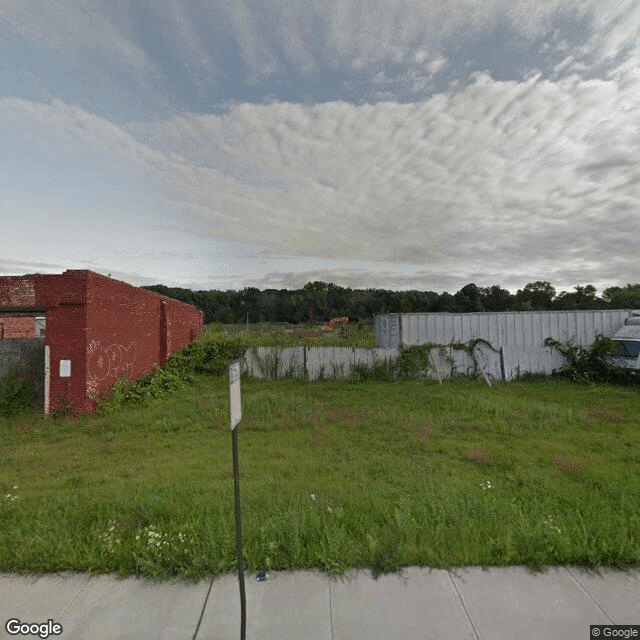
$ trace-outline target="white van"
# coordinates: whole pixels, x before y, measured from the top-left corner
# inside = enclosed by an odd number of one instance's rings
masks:
[[[613,365],[623,368],[636,369],[640,369],[640,311],[633,311],[631,316],[626,320],[624,325],[613,335],[611,339],[616,345],[616,352],[607,360]]]

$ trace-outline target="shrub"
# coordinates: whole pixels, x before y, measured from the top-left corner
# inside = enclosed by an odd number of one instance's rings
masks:
[[[473,376],[481,375],[481,369],[476,352],[477,347],[481,345],[497,351],[489,342],[481,338],[474,338],[466,342],[452,342],[448,344],[430,343],[420,345],[401,347],[399,360],[400,376],[405,379],[424,377],[430,370],[440,379],[440,375],[434,359],[435,354],[450,367],[451,376],[457,373],[451,352],[457,351],[466,353],[473,363],[472,371],[467,373]]]
[[[176,356],[184,360],[187,367],[195,372],[212,374],[217,376],[224,374],[231,360],[242,357],[247,349],[246,341],[239,337],[231,338],[224,335],[218,335],[213,338],[197,340],[184,347]]]
[[[165,365],[157,367],[151,372],[143,374],[136,380],[130,380],[126,376],[115,382],[111,388],[96,398],[100,413],[113,413],[126,404],[138,404],[180,389],[193,382],[194,373],[205,373],[216,376],[223,375],[231,359],[243,356],[245,347],[242,339],[230,339],[223,336],[216,336],[212,338],[202,338],[187,345],[181,350],[170,356]]]
[[[544,344],[558,350],[567,359],[567,364],[560,368],[556,375],[568,378],[576,382],[584,382],[589,383],[604,382],[616,384],[625,384],[640,385],[640,376],[637,371],[614,366],[607,360],[615,351],[615,345],[612,340],[602,335],[598,335],[594,343],[589,347],[576,344],[572,342],[563,343],[553,338],[547,338]]]
[[[399,361],[400,376],[405,379],[424,377],[428,371],[436,371],[431,351],[435,349],[445,357],[453,365],[453,361],[447,352],[447,348],[443,345],[432,343],[427,344],[401,347]]]

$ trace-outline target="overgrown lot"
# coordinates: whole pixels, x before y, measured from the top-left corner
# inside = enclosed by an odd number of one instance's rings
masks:
[[[374,326],[361,321],[345,325],[337,325],[334,330],[327,332],[320,330],[320,322],[313,325],[289,325],[285,323],[264,323],[245,326],[241,324],[210,324],[206,326],[203,338],[207,340],[218,340],[223,336],[241,340],[247,347],[266,346],[338,346],[375,347],[375,333]]]
[[[290,380],[271,382],[243,380],[243,420],[239,427],[243,530],[247,570],[316,567],[332,573],[367,566],[376,574],[409,565],[438,566],[527,564],[534,569],[553,564],[624,567],[640,564],[640,396],[637,389],[602,385],[579,385],[556,379],[498,384],[491,389],[476,380],[455,379],[442,385],[428,381],[303,383]],[[0,421],[0,570],[33,572],[71,570],[195,578],[234,570],[235,548],[231,451],[227,378],[197,374],[194,384],[140,406],[126,407],[108,415],[74,418],[26,417]]]

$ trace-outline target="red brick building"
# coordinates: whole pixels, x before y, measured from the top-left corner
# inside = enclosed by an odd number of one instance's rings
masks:
[[[203,313],[195,307],[86,270],[69,270],[59,275],[0,276],[0,339],[44,337],[44,355],[43,407],[46,414],[63,405],[70,405],[73,413],[92,411],[95,407],[94,397],[124,375],[134,379],[158,365],[164,364],[169,356],[193,340],[202,328],[204,321]]]

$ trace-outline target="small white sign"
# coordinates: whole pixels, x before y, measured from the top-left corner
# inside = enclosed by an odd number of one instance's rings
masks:
[[[60,360],[59,377],[71,377],[71,360]]]
[[[240,380],[240,365],[239,360],[230,365],[229,370],[230,403],[231,429],[233,430],[237,426],[241,419],[241,403]]]

